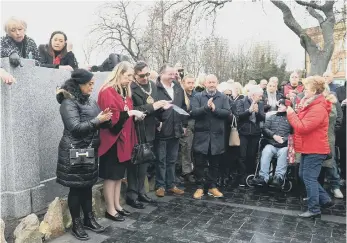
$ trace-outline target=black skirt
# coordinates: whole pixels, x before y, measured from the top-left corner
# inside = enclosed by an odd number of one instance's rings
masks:
[[[106,180],[120,180],[124,178],[125,176],[126,169],[129,163],[129,161],[124,162],[120,163],[117,156],[117,146],[115,142],[114,144],[105,154],[100,157],[99,170],[99,177]]]

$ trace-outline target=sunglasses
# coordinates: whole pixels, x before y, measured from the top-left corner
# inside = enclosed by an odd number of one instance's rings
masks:
[[[136,74],[141,78],[149,77],[150,75],[150,73],[145,73],[147,74]]]

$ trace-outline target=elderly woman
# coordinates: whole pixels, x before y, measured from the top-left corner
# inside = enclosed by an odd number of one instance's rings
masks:
[[[68,196],[68,204],[73,224],[71,232],[78,240],[87,240],[90,238],[83,228],[86,228],[98,233],[102,232],[106,229],[98,224],[92,211],[92,186],[98,181],[98,147],[100,143],[99,134],[100,127],[109,127],[110,121],[112,114],[108,108],[101,112],[95,100],[90,98],[95,82],[92,73],[82,69],[77,69],[58,91],[56,96],[57,100],[60,105],[60,112],[64,126],[64,131],[59,146],[57,169],[57,182],[62,185],[70,188]],[[94,149],[94,162],[91,164],[73,164],[70,160],[70,149],[74,148],[83,149],[89,147]],[[81,206],[84,214],[84,222],[82,223],[80,216],[80,210]]]
[[[52,33],[48,44],[39,46],[39,50],[41,61],[41,66],[51,68],[63,69],[67,70],[72,71],[78,67],[77,61],[72,51],[69,51],[68,48],[67,37],[65,33],[60,31],[56,31]]]
[[[299,172],[299,176],[304,182],[306,189],[308,200],[308,210],[298,216],[305,218],[316,218],[321,216],[321,212],[320,207],[329,208],[333,206],[333,204],[329,196],[322,186],[318,182],[318,178],[324,161],[330,152],[328,137],[329,118],[329,114],[332,108],[332,104],[326,100],[322,93],[325,89],[325,82],[324,78],[317,76],[313,76],[306,79],[304,83],[305,89],[305,95],[299,105],[298,113],[297,115],[291,106],[287,107],[287,118],[294,130],[294,141],[295,151],[302,154]]]
[[[36,44],[33,39],[32,39],[26,35],[27,25],[25,21],[15,18],[11,18],[5,22],[5,28],[6,36],[2,37],[0,41],[1,43],[1,58],[8,57],[13,53],[17,53],[21,57],[27,59],[33,59],[36,61],[36,65],[39,65],[40,61],[39,53]]]
[[[259,141],[261,136],[261,123],[265,121],[265,118],[263,102],[261,100],[263,95],[263,91],[260,86],[256,85],[252,85],[249,89],[248,95],[241,100],[236,102],[236,113],[238,120],[238,128],[240,139],[240,160],[239,165],[241,166],[239,169],[239,186],[245,186],[245,180],[248,174],[254,173],[256,166],[256,155],[258,148]]]

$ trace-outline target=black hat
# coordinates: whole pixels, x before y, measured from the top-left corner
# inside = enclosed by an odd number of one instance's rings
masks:
[[[93,74],[90,72],[84,69],[77,69],[72,72],[71,77],[76,83],[81,84],[85,84],[89,82],[93,77]]]

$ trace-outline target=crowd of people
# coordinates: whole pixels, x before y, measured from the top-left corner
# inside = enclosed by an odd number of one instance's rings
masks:
[[[85,69],[79,69],[78,64],[67,42],[67,36],[61,31],[53,32],[48,43],[37,48],[35,42],[25,35],[26,25],[24,21],[10,18],[5,27],[7,35],[1,39],[1,57],[10,57],[14,53],[23,58],[33,58],[41,67],[66,69],[72,71],[71,77],[57,91],[56,98],[60,105],[60,113],[65,128],[59,146],[57,173],[57,182],[69,188],[68,203],[73,222],[72,235],[81,240],[90,239],[84,228],[99,232],[105,231],[97,222],[92,211],[92,187],[99,177],[103,179],[106,208],[105,218],[120,222],[132,213],[120,205],[120,193],[123,178],[127,178],[126,204],[138,209],[143,209],[147,203],[155,203],[154,199],[146,195],[144,182],[152,164],[155,177],[155,195],[162,198],[167,194],[181,195],[185,193],[181,184],[189,183],[196,186],[192,198],[199,200],[206,194],[216,198],[224,197],[221,188],[235,183],[239,186],[247,186],[246,177],[255,173],[259,155],[259,171],[249,184],[256,186],[269,185],[280,188],[284,182],[288,165],[292,163],[300,163],[299,175],[305,186],[309,210],[299,215],[308,218],[321,217],[320,208],[333,207],[333,202],[323,186],[327,181],[334,198],[344,198],[340,188],[341,181],[346,179],[346,84],[336,87],[331,73],[302,79],[300,73],[294,72],[290,75],[290,80],[279,83],[278,77],[260,80],[259,84],[253,79],[244,86],[232,80],[221,83],[213,73],[196,77],[186,73],[180,64],[173,66],[166,64],[159,70],[151,70],[146,62],[140,61],[134,65],[127,61],[121,61],[113,67],[98,93],[97,102],[90,97],[93,91],[95,80],[92,73]],[[140,143],[155,155],[152,161],[140,162],[133,159]],[[93,155],[77,161],[71,154],[76,149],[93,149]],[[1,70],[1,80],[10,85],[15,80],[6,70]],[[270,171],[273,158],[277,160],[273,177]],[[80,207],[84,214],[83,223],[80,214]],[[141,159],[148,152],[142,150]],[[262,143],[261,154],[257,154]]]

